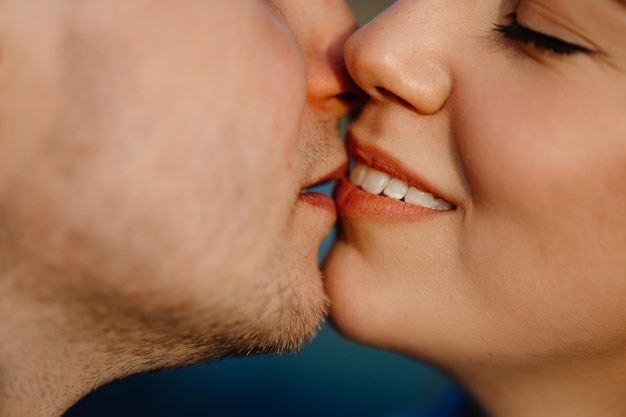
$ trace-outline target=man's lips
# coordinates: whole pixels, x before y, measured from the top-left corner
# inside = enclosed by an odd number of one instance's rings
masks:
[[[334,200],[329,196],[323,193],[317,192],[310,192],[306,193],[301,193],[298,198],[298,200],[306,203],[312,206],[336,213],[336,206]]]
[[[343,178],[347,172],[348,164],[347,160],[336,166],[336,167],[308,182],[308,184],[304,186],[302,192],[306,193],[306,190],[312,187],[318,186],[326,182],[339,180]]]
[[[314,180],[301,191],[299,196],[299,200],[313,206],[327,210],[336,213],[336,206],[332,197],[316,190],[323,188],[326,184],[330,186],[329,182],[339,180],[344,177],[347,171],[348,164],[347,161],[343,161],[343,162]]]

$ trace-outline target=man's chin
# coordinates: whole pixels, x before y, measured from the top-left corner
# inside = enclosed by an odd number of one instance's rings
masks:
[[[171,333],[172,341],[162,340],[157,346],[170,346],[169,353],[180,354],[178,359],[174,357],[174,366],[191,364],[224,358],[254,355],[281,354],[300,351],[305,344],[313,339],[325,321],[329,308],[329,302],[321,284],[321,278],[301,277],[303,282],[292,283],[285,288],[278,285],[262,290],[249,291],[246,295],[257,294],[244,305],[240,307],[241,299],[229,306],[198,312],[192,316],[187,317],[189,325],[186,331]],[[177,323],[171,327],[181,329],[185,327],[182,319]],[[186,352],[176,349],[186,345]]]

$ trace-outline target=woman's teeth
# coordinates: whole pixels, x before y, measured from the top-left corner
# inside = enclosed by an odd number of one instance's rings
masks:
[[[389,175],[373,169],[360,163],[355,163],[349,175],[350,182],[367,192],[373,194],[378,195],[382,194],[392,199],[403,201],[406,203],[423,207],[435,210],[446,211],[453,210],[454,206],[443,200],[434,197],[431,193],[427,193],[410,186],[406,183]]]

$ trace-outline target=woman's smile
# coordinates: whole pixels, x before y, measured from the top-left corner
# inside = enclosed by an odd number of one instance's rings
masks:
[[[454,209],[453,205],[444,200],[436,198],[432,193],[418,189],[397,178],[392,177],[388,174],[369,167],[361,163],[356,162],[351,172],[349,179],[352,184],[373,195],[382,195],[408,204],[438,211],[449,211]]]

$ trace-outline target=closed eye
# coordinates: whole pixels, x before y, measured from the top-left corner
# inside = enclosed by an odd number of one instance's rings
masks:
[[[508,23],[495,25],[495,31],[502,33],[508,39],[526,45],[531,46],[537,50],[552,53],[558,55],[572,55],[578,53],[592,53],[593,51],[585,47],[567,42],[561,39],[531,29],[520,24],[517,19],[517,14],[514,12],[507,15]]]

